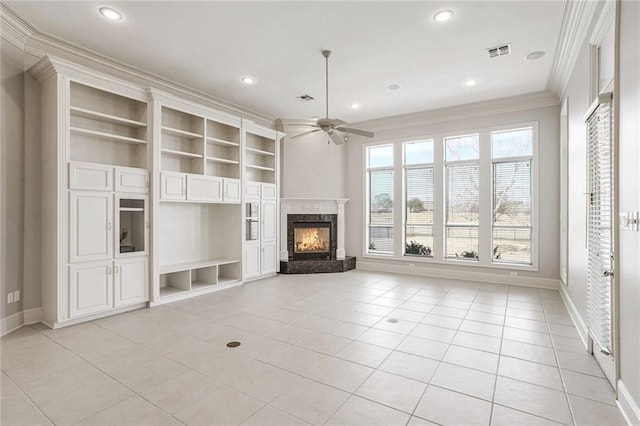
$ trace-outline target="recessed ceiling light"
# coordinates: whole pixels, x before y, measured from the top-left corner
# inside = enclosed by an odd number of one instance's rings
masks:
[[[105,18],[113,21],[117,21],[122,20],[123,16],[120,12],[115,9],[108,7],[100,7],[99,9],[99,13]]]
[[[392,84],[387,87],[388,90],[393,91],[399,90],[402,87],[398,84]]]
[[[443,10],[436,12],[433,17],[434,20],[438,22],[443,22],[447,21],[453,17],[454,13],[452,10]]]
[[[256,78],[255,78],[251,76],[248,75],[241,77],[241,79],[240,79],[242,83],[249,85],[255,84],[257,82]]]
[[[349,108],[354,109],[358,109],[360,108],[360,104],[355,103],[351,103],[350,105],[349,103]]]
[[[465,81],[465,85],[469,87],[472,87],[478,84],[478,81],[475,79],[469,79]]]
[[[533,60],[534,60],[538,59],[542,57],[547,53],[544,51],[534,51],[525,56],[525,58],[524,59],[528,61]]]

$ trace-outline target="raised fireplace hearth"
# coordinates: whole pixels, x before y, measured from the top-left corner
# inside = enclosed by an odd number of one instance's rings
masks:
[[[355,257],[345,257],[344,242],[344,205],[347,199],[281,199],[281,244],[280,257],[281,263],[280,272],[291,274],[333,272],[342,272],[355,268]]]

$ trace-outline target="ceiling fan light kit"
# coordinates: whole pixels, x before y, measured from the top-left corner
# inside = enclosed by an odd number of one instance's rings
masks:
[[[333,119],[329,118],[329,76],[328,59],[331,54],[331,50],[325,50],[321,52],[325,60],[325,65],[326,73],[325,77],[326,99],[325,118],[320,118],[314,123],[305,124],[304,126],[313,128],[313,129],[291,137],[291,140],[306,136],[307,135],[322,131],[328,135],[329,141],[333,141],[336,145],[340,145],[346,142],[348,138],[345,134],[353,134],[369,138],[373,137],[374,133],[367,131],[342,126],[347,123],[339,119]]]

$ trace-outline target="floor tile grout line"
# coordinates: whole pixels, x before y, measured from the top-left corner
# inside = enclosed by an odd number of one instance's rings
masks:
[[[504,339],[505,326],[503,324],[500,341],[497,366],[496,367],[496,376],[494,382],[494,386],[491,403],[492,403],[491,407],[489,420],[489,424],[491,424],[493,420],[494,409],[495,405],[495,400],[498,382],[499,373],[500,369],[500,363],[502,355],[502,347]],[[512,286],[507,286],[507,297],[509,294]],[[505,320],[506,323],[506,317]]]
[[[7,378],[16,388],[25,399],[52,425],[55,425],[55,422],[41,409],[40,405],[33,401],[31,397],[26,393],[18,383],[3,370],[2,372]],[[37,329],[36,331],[40,332]]]
[[[96,412],[90,414],[82,418],[77,420],[75,423],[83,421],[92,416],[112,408],[117,405],[137,395],[139,395],[142,399],[142,396],[128,386],[121,382],[111,375],[92,363],[91,361],[85,358],[71,349],[63,345],[46,334],[40,331],[36,330],[45,337],[66,350],[72,353],[72,354],[104,374],[116,383],[117,383],[134,394],[127,397],[121,400],[117,401],[110,405]],[[166,413],[162,408],[157,406],[149,401],[147,401],[157,408]],[[55,425],[55,421],[51,423]],[[39,405],[36,406],[40,409]],[[171,414],[167,413],[169,415],[172,417]],[[66,369],[62,371],[66,371]],[[82,389],[82,387],[78,389]]]
[[[556,351],[554,339],[550,338],[553,351],[554,357],[558,366],[558,371],[562,385],[565,398],[569,411],[572,425],[577,425],[574,410],[570,400],[569,395],[564,376],[560,367],[560,363],[559,358]],[[550,336],[551,334],[551,329],[548,322],[546,320],[547,317],[544,303],[542,307],[543,311],[543,315],[545,316],[545,322],[549,331]]]

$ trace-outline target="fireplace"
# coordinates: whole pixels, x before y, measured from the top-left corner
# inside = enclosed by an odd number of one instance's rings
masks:
[[[331,259],[331,232],[332,222],[292,222],[293,230],[293,259],[307,259],[311,258],[326,259]]]
[[[337,225],[337,215],[305,214],[291,214],[287,216],[287,242],[289,258],[293,260],[314,259],[336,259]]]
[[[281,224],[280,273],[291,274],[330,273],[343,272],[354,269],[356,265],[355,257],[345,255],[345,227],[344,204],[349,200],[343,199],[281,199]]]

